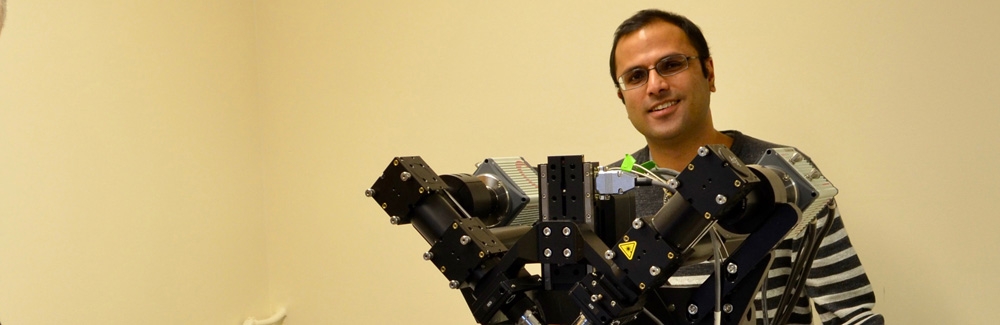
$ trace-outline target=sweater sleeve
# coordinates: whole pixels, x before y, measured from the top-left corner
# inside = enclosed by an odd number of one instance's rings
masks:
[[[883,316],[872,312],[875,302],[875,296],[869,280],[859,259],[851,243],[841,218],[839,208],[835,208],[831,221],[828,214],[818,226],[825,227],[827,222],[832,222],[829,231],[823,240],[814,260],[806,282],[806,293],[811,298],[824,325],[847,324],[884,324]]]

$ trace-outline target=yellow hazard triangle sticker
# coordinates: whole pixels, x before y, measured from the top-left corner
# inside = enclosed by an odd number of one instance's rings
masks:
[[[633,241],[627,241],[622,243],[618,244],[618,247],[622,252],[628,260],[632,260],[634,256],[635,251],[637,244],[637,242]]]

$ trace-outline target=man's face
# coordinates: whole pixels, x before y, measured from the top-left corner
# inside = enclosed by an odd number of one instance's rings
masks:
[[[707,77],[703,74],[700,59],[690,59],[688,69],[664,78],[651,69],[646,84],[637,88],[618,92],[625,105],[628,117],[635,128],[651,142],[668,141],[705,132],[707,128],[714,130],[709,109],[710,93],[715,91],[714,80],[714,69],[710,57],[705,63],[708,73]],[[651,68],[664,57],[674,54],[682,54],[686,56],[695,57],[697,53],[684,32],[678,26],[662,21],[655,21],[640,29],[621,38],[615,51],[616,77],[633,68]]]

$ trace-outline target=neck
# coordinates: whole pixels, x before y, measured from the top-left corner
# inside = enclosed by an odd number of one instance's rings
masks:
[[[730,148],[734,140],[726,135],[712,128],[711,131],[697,137],[688,137],[680,139],[673,139],[662,141],[653,141],[647,138],[651,158],[659,167],[672,169],[676,171],[682,171],[697,154],[697,149],[703,145],[712,144],[722,144]]]

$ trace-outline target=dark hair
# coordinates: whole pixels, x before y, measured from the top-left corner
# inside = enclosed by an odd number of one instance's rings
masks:
[[[646,9],[638,12],[634,15],[622,22],[614,33],[614,39],[610,57],[610,71],[613,81],[617,87],[615,53],[619,40],[626,35],[636,31],[658,20],[672,24],[682,29],[697,52],[702,68],[703,74],[708,78],[708,70],[705,64],[706,60],[710,57],[709,49],[705,38],[698,26],[684,16],[656,9]]]

